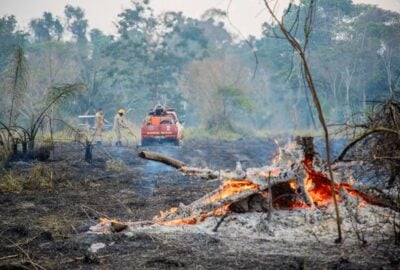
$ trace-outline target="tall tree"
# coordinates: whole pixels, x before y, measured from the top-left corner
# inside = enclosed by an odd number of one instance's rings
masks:
[[[191,62],[186,68],[182,75],[179,86],[182,90],[186,99],[188,100],[192,113],[196,113],[199,120],[204,128],[208,130],[219,131],[234,131],[242,120],[248,120],[244,116],[244,112],[250,112],[253,108],[253,103],[250,98],[252,91],[251,78],[241,75],[249,73],[249,68],[241,66],[237,58],[220,57],[222,58],[206,58],[202,60]]]
[[[17,21],[13,15],[9,16],[4,16],[0,18],[0,72],[1,74],[5,67],[6,69],[9,59],[14,52],[17,45],[22,46],[26,45],[27,41],[26,38],[28,34],[21,31],[17,30]]]
[[[44,12],[42,18],[32,19],[29,24],[34,34],[35,40],[38,42],[43,42],[47,41],[54,40],[60,41],[64,33],[64,29],[59,19],[53,17],[52,13],[48,12]]]
[[[70,5],[66,5],[64,11],[65,17],[66,15],[68,29],[72,34],[74,38],[79,42],[77,43],[83,43],[87,42],[87,37],[86,37],[88,26],[88,22],[86,18],[85,20],[85,13],[82,8],[78,7],[74,7]]]

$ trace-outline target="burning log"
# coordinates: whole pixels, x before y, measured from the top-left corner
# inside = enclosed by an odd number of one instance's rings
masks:
[[[160,224],[171,225],[182,223],[185,224],[194,224],[199,222],[210,216],[221,216],[226,213],[230,204],[245,198],[253,194],[257,191],[257,186],[246,181],[234,181],[238,183],[225,183],[225,188],[215,190],[189,205],[180,205],[179,208],[172,208],[166,212],[161,212],[159,216],[155,218],[155,222]]]
[[[321,171],[315,167],[323,167],[315,152],[312,138],[297,138],[296,143],[291,145],[288,149],[281,150],[271,166],[267,166],[260,168],[249,168],[244,172],[239,165],[235,170],[213,170],[205,168],[196,168],[184,166],[179,169],[181,173],[206,179],[221,179],[222,186],[189,205],[182,205],[164,212],[154,218],[154,223],[167,225],[190,224],[195,224],[210,216],[225,216],[228,212],[271,211],[270,202],[275,209],[284,209],[318,207],[324,207],[333,201],[331,190],[331,180]],[[387,195],[384,199],[375,192],[371,193],[368,189],[356,188],[346,183],[334,184],[334,194],[340,202],[344,197],[349,196],[360,199],[362,202],[390,208],[399,211],[398,207]],[[346,193],[346,196],[341,196],[341,193]]]

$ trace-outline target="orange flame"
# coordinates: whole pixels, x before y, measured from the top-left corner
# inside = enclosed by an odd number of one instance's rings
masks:
[[[296,190],[298,188],[298,184],[297,184],[296,180],[290,180],[289,183],[290,187],[294,190]]]
[[[112,219],[104,217],[100,217],[99,220],[101,224],[111,223],[112,222],[117,223],[121,223],[123,222],[116,220],[118,219]]]
[[[313,169],[312,160],[306,158],[303,162],[306,172],[306,177],[304,180],[306,192],[307,192],[314,205],[319,206],[326,205],[332,202],[331,181],[326,175]],[[186,218],[167,220],[158,220],[164,218],[165,218],[169,215],[177,212],[178,208],[174,207],[166,211],[161,211],[159,216],[156,217],[155,223],[169,226],[184,225],[189,225],[196,224],[203,221],[210,216],[221,216],[227,214],[229,211],[230,204],[226,204],[212,211],[196,215],[192,215]],[[210,197],[204,199],[204,206],[229,197],[235,194],[248,190],[258,191],[259,186],[248,180],[225,180],[219,191]],[[355,196],[361,199],[360,206],[367,204],[367,199],[363,194],[358,192],[348,184],[342,184],[334,184],[334,194],[340,202],[339,189],[342,188],[347,191],[350,195]],[[309,208],[310,206],[305,201],[291,200],[289,209],[298,208]],[[298,189],[298,184],[296,180],[291,180],[288,182],[291,189],[296,190]],[[268,199],[269,195],[267,191],[262,191],[261,195]]]
[[[203,222],[207,217],[212,216],[221,216],[226,214],[229,210],[230,203],[217,208],[215,210],[197,215],[188,217],[187,218],[168,220],[164,221],[160,220],[155,221],[156,224],[169,226],[186,225],[191,225],[196,224],[200,222]]]
[[[169,220],[159,220],[165,218],[169,215],[177,212],[178,208],[174,207],[166,211],[161,211],[159,216],[155,217],[156,221],[155,223],[169,226],[182,225],[191,225],[200,222],[204,221],[204,219],[210,216],[221,216],[226,214],[229,210],[230,204],[226,204],[215,209],[215,210],[204,213],[200,213],[199,215],[191,216],[186,218]],[[205,199],[204,200],[203,204],[206,205],[213,203],[213,202],[221,200],[238,193],[248,190],[257,190],[259,186],[247,180],[225,180],[222,186],[218,192],[212,196]]]
[[[257,190],[259,186],[247,180],[225,180],[219,192],[215,194],[209,198],[207,198],[206,203],[209,203],[223,199],[243,191],[248,190]]]
[[[331,181],[326,175],[320,172],[313,170],[311,160],[305,160],[304,163],[307,173],[306,184],[306,188],[314,204],[318,206],[326,204],[332,202]],[[350,195],[361,199],[359,206],[362,206],[368,203],[368,198],[363,194],[357,191],[348,184],[344,183],[339,184],[334,184],[334,193],[338,201],[342,201],[339,195],[339,190],[342,188]]]

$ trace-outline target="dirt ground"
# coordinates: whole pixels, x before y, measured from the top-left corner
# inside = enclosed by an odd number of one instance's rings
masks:
[[[46,162],[32,161],[12,161],[10,170],[14,176],[28,179],[45,178],[47,184],[27,188],[18,193],[0,193],[0,269],[230,269],[400,269],[400,248],[395,246],[389,236],[363,245],[355,244],[337,245],[330,241],[307,241],[278,239],[270,240],[253,235],[249,237],[206,232],[201,230],[182,229],[174,231],[153,230],[108,234],[88,234],[89,227],[98,223],[99,218],[104,217],[128,221],[149,220],[161,211],[182,203],[188,204],[219,186],[217,182],[209,182],[181,175],[168,166],[139,158],[136,147],[95,146],[93,150],[93,161],[90,165],[83,160],[84,151],[81,145],[70,143],[56,145],[50,160]],[[198,167],[223,168],[234,168],[238,160],[245,167],[257,167],[267,164],[275,154],[276,146],[272,140],[262,139],[246,139],[234,141],[206,141],[200,140],[186,141],[183,146],[155,146],[144,148],[171,156]],[[106,246],[95,253],[88,250],[94,243],[102,243]],[[110,162],[111,157],[122,162]]]

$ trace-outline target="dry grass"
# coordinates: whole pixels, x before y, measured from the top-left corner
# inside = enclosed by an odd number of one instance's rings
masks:
[[[53,189],[54,185],[54,172],[52,168],[41,164],[37,164],[31,169],[30,173],[26,179],[23,184],[24,189],[30,190],[45,189],[49,190]]]
[[[18,174],[18,171],[11,170],[4,173],[0,180],[0,192],[8,193],[9,192],[19,193],[23,190],[52,190],[54,187],[54,172],[52,168],[45,166],[41,164],[38,164],[31,168],[28,175],[24,177]]]
[[[47,215],[49,216],[42,217],[39,221],[40,225],[52,233],[53,236],[58,237],[66,237],[71,233],[73,229],[73,225],[74,221],[72,221],[68,218],[64,216],[52,215]]]
[[[19,177],[15,175],[10,171],[9,171],[2,176],[0,180],[0,192],[5,193],[11,192],[18,193],[22,191],[23,190],[23,186],[21,182]]]
[[[0,170],[3,170],[7,164],[9,159],[9,153],[5,151],[0,150]]]
[[[11,152],[11,150],[7,143],[8,139],[8,137],[2,132],[0,132],[0,171],[4,169],[8,162],[10,158]]]
[[[127,170],[127,167],[123,161],[118,159],[111,159],[106,161],[106,169],[107,171],[116,172],[123,172]]]
[[[87,176],[81,179],[81,183],[84,187],[89,188],[96,188],[101,186],[101,184],[97,182],[96,181],[94,177],[90,176]]]

